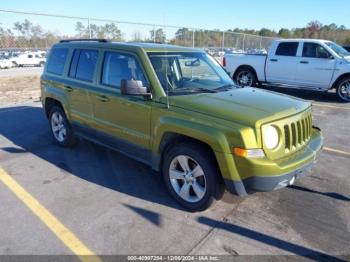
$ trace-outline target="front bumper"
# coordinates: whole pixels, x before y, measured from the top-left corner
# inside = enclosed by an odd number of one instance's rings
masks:
[[[288,158],[276,161],[272,161],[265,158],[263,159],[253,159],[235,158],[234,161],[238,174],[232,179],[225,177],[224,180],[228,191],[241,196],[247,195],[249,193],[258,191],[262,192],[278,190],[279,189],[289,185],[295,179],[305,176],[312,168],[323,146],[323,139],[319,130],[314,127],[313,133],[308,145]]]

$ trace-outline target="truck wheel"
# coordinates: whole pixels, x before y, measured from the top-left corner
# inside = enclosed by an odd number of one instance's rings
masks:
[[[60,146],[65,147],[71,147],[75,145],[76,143],[76,138],[65,114],[62,108],[58,106],[53,106],[50,112],[49,118],[50,128],[52,134],[55,142],[56,143]]]
[[[246,86],[251,87],[255,87],[257,82],[257,78],[254,71],[253,70],[249,68],[244,67],[240,69],[239,69],[237,73],[235,75],[235,80],[238,85],[243,87]]]
[[[345,76],[347,77],[342,78],[338,83],[336,87],[337,94],[339,99],[343,102],[350,102],[350,76]]]
[[[224,186],[220,179],[217,166],[207,149],[202,146],[192,143],[183,143],[171,148],[165,154],[162,169],[162,173],[166,187],[171,195],[183,206],[193,212],[207,209],[214,201],[216,199],[220,199],[224,192]]]

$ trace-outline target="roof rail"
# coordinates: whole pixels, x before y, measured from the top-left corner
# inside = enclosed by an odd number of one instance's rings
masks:
[[[97,42],[101,42],[105,43],[109,41],[106,39],[65,39],[58,41],[61,43],[76,42],[85,41],[90,42],[88,41]]]

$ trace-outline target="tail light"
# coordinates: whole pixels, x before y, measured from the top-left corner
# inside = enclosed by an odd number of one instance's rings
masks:
[[[222,66],[225,67],[226,67],[226,59],[227,58],[223,57],[222,62]]]

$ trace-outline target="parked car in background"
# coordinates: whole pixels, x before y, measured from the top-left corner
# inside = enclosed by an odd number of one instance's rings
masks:
[[[346,45],[348,46],[343,46],[343,48],[347,50],[349,53],[350,51],[350,45]]]
[[[255,86],[259,84],[263,84],[320,91],[327,91],[334,88],[340,100],[350,102],[350,53],[342,47],[331,41],[310,39],[287,39],[285,40],[275,40],[266,55],[262,54],[226,54],[224,58],[224,66],[226,70],[239,86]]]
[[[40,67],[44,66],[45,62],[46,62],[46,58],[42,57],[40,54],[36,53],[32,52],[34,53],[27,53],[18,55],[18,57],[15,57],[11,59],[12,63],[16,66],[20,67],[25,66],[40,66]]]
[[[13,63],[8,59],[4,58],[0,58],[0,69],[7,69],[13,67]]]
[[[312,125],[311,103],[292,97],[250,88],[239,88],[214,59],[202,50],[159,44],[133,43],[113,43],[101,40],[63,40],[52,47],[41,80],[41,98],[54,141],[59,145],[65,147],[73,146],[77,135],[84,138],[118,151],[151,166],[155,170],[162,174],[165,186],[171,195],[182,205],[193,211],[206,209],[214,200],[222,197],[225,185],[230,192],[243,196],[253,191],[274,191],[294,183],[295,179],[302,177],[314,163],[322,147],[323,139],[320,130]]]

